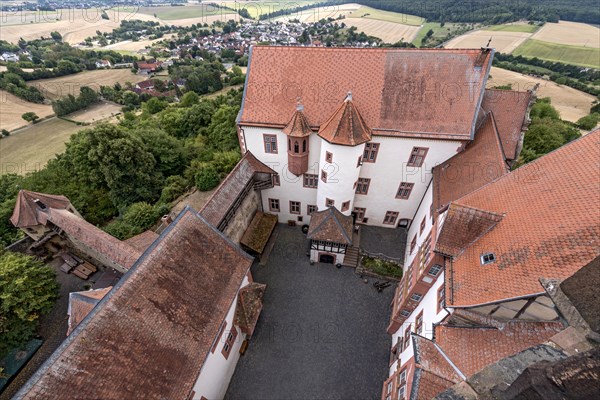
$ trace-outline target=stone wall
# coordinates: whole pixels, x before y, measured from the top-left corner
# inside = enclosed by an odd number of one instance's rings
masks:
[[[262,211],[260,192],[252,190],[250,191],[239,207],[236,211],[233,218],[224,230],[224,234],[235,243],[239,244],[240,240],[250,223],[256,211],[258,210]]]

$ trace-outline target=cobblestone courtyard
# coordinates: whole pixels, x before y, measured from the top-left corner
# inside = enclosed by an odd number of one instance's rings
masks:
[[[307,240],[298,227],[279,225],[275,231],[275,245],[265,266],[255,263],[252,269],[255,281],[267,284],[262,313],[246,354],[241,358],[226,395],[227,399],[379,399],[382,383],[387,375],[390,346],[390,338],[386,331],[389,318],[393,286],[379,293],[372,286],[373,279],[364,284],[349,267],[338,269],[331,265],[321,264],[310,265],[306,256]]]

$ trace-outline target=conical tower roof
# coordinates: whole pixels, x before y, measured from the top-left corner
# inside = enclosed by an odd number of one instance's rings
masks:
[[[42,211],[48,208],[61,209],[67,209],[71,204],[68,198],[64,196],[40,193],[24,190],[20,190],[17,197],[16,205],[10,220],[15,227],[25,227],[38,225],[41,223],[38,219],[38,211]]]
[[[329,142],[335,144],[354,146],[362,144],[371,140],[371,133],[370,129],[366,124],[352,100],[352,94],[348,92],[348,95],[341,106],[335,112],[320,128],[318,135]]]
[[[312,132],[310,126],[306,117],[303,112],[303,107],[299,102],[296,108],[296,110],[288,124],[284,127],[283,132],[287,135],[293,137],[304,137],[309,136]]]

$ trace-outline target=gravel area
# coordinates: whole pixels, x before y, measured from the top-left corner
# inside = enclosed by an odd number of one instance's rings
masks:
[[[267,284],[263,310],[246,354],[240,358],[225,399],[362,399],[379,399],[383,382],[387,376],[390,347],[390,338],[386,331],[394,288],[388,288],[379,294],[371,285],[373,278],[366,284],[361,281],[350,267],[338,269],[331,265],[321,264],[310,265],[306,254],[307,242],[299,227],[290,227],[280,224],[276,228],[276,242],[265,265],[254,264],[252,271],[255,281]]]

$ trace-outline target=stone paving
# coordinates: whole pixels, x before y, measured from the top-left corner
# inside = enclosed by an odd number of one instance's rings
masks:
[[[254,264],[252,271],[255,281],[267,284],[263,310],[253,337],[245,355],[241,357],[227,393],[226,399],[358,399],[379,399],[383,382],[387,375],[391,339],[386,330],[389,319],[393,289],[389,288],[379,293],[372,287],[373,278],[366,284],[361,281],[350,267],[338,269],[332,265],[320,264],[310,265],[306,254],[307,240],[298,227],[290,227],[280,224],[275,231],[275,245],[265,265]]]

